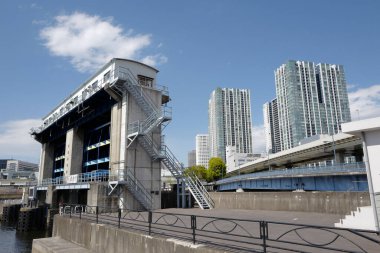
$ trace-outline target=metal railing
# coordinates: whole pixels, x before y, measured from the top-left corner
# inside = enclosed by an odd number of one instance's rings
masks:
[[[216,182],[217,185],[234,182],[255,179],[265,178],[280,177],[284,177],[306,175],[319,175],[323,174],[346,173],[366,173],[365,163],[349,163],[347,164],[337,164],[329,166],[304,167],[300,168],[280,169],[273,170],[253,173],[236,176],[229,178],[223,179]]]
[[[349,229],[302,224],[246,219],[237,219],[161,212],[140,212],[107,207],[98,207],[71,205],[62,208],[61,215],[82,219],[101,224],[106,224],[120,228],[138,231],[144,234],[157,235],[184,240],[196,244],[203,244],[228,251],[237,252],[336,252],[380,252],[380,240],[379,233],[368,230]]]
[[[150,193],[145,187],[135,176],[132,172],[131,169],[126,168],[124,169],[112,170],[112,171],[109,177],[109,181],[118,181],[122,182],[126,184],[128,189],[136,198],[147,210],[151,209],[153,204],[153,200],[151,195]]]
[[[156,89],[139,85],[139,81],[138,80],[128,68],[120,67],[114,72],[118,74],[115,77],[115,82],[117,78],[118,79],[122,80],[126,86],[129,92],[136,98],[142,98],[137,100],[139,103],[143,103],[142,107],[145,111],[147,114],[155,112],[154,113],[158,114],[159,112],[158,108],[155,105],[155,103],[150,96],[148,96],[144,90],[144,89],[149,88],[156,90]]]
[[[172,115],[172,108],[170,107],[162,107],[161,114],[158,115],[154,113],[152,113],[149,117],[142,121],[136,121],[129,124],[128,127],[127,133],[128,135],[135,134],[145,134],[150,132],[153,128],[158,126],[163,121],[167,119],[171,119]]]
[[[184,168],[171,151],[166,145],[162,145],[161,150],[163,158],[164,157],[163,161],[166,166],[170,171],[175,169],[175,172],[180,174],[182,178],[197,202],[200,207],[204,208],[211,208],[215,206],[214,202],[210,196],[206,189],[199,180],[195,174],[189,175],[184,174]]]
[[[108,181],[109,177],[109,170],[98,170],[90,172],[71,175],[58,177],[54,178],[50,178],[44,179],[40,181],[34,181],[29,183],[28,185],[31,186],[45,186],[56,185],[73,184],[89,182],[95,182]]]

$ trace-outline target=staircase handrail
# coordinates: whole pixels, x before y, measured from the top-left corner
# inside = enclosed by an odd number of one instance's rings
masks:
[[[157,119],[161,117],[161,114],[158,114],[154,112],[142,122],[141,127],[141,132],[145,134],[147,133],[146,130],[150,128],[153,124],[153,123],[157,121]]]
[[[213,207],[215,206],[215,204],[213,200],[209,194],[207,190],[203,185],[202,183],[197,176],[193,173],[193,175],[189,177],[192,178],[194,181],[194,183],[198,188],[203,193],[207,200],[209,204]]]
[[[130,170],[127,170],[127,177],[130,179],[133,184],[137,186],[136,190],[137,190],[142,193],[143,196],[145,201],[146,201],[150,208],[152,205],[153,201],[151,196],[147,189],[144,186],[135,176]]]
[[[129,189],[136,198],[137,199],[143,201],[145,203],[140,203],[142,204],[148,209],[150,209],[152,205],[153,201],[150,194],[146,188],[144,186],[134,175],[131,170],[131,168],[120,168],[122,169],[118,169],[112,170],[109,179],[110,183],[112,181],[124,182],[123,181],[127,183],[127,185],[131,187],[133,189]],[[133,192],[137,192],[142,194],[134,194],[133,193]],[[141,200],[141,195],[143,199]]]
[[[143,139],[148,143],[151,148],[152,146],[152,150],[157,156],[161,154],[160,153],[159,149],[155,143],[153,141],[148,135],[143,135]]]
[[[155,104],[151,98],[151,97],[146,95],[144,90],[144,86],[141,86],[138,82],[138,80],[128,68],[120,67],[119,66],[117,77],[122,80],[127,81],[129,81],[132,86],[138,92],[139,92],[144,99],[146,103],[147,103],[151,110],[157,113],[159,111]]]
[[[196,175],[194,174],[191,176],[186,176],[184,173],[184,169],[172,152],[166,145],[163,145],[162,150],[164,152],[164,156],[168,159],[172,166],[177,168],[178,171],[180,171],[181,175],[186,181],[187,178],[190,188],[194,187],[199,191],[202,193],[205,198],[206,202],[208,202],[209,206],[214,206],[214,203],[212,199],[206,189],[202,184]]]
[[[155,123],[160,121],[163,117],[171,118],[171,114],[172,112],[171,107],[162,107],[161,113],[157,114],[153,113],[143,121],[137,121],[133,122],[128,125],[128,134],[138,133],[141,134],[147,134],[149,131],[151,127],[156,125]]]

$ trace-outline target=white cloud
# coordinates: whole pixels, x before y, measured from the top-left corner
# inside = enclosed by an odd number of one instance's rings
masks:
[[[348,90],[352,90],[358,87],[357,86],[356,84],[347,84],[347,88]]]
[[[30,129],[33,127],[39,126],[41,124],[41,120],[37,119],[24,119],[22,120],[17,120],[0,123],[0,157],[7,159],[10,158],[25,160],[31,162],[38,162],[40,154],[40,144],[31,137],[29,133]]]
[[[166,56],[159,54],[155,55],[153,55],[147,56],[140,60],[144,63],[148,65],[164,64],[165,63],[169,60],[168,59]]]
[[[260,153],[258,154],[265,153],[266,145],[265,134],[264,129],[264,125],[260,125],[258,126],[254,126],[252,129],[253,149],[254,153]]]
[[[40,35],[45,45],[53,55],[68,58],[75,68],[82,72],[90,72],[96,70],[107,62],[112,58],[125,58],[139,60],[152,65],[162,64],[166,62],[167,58],[161,54],[142,56],[142,50],[147,48],[151,43],[151,34],[135,34],[132,29],[125,33],[122,27],[112,24],[112,18],[104,18],[97,16],[92,16],[85,13],[76,12],[70,15],[63,15],[55,17],[55,21],[53,25],[46,27],[40,31]]]
[[[364,119],[367,118],[376,117],[380,116],[380,85],[375,85],[365,88],[358,89],[354,91],[348,93],[349,100],[352,120]]]

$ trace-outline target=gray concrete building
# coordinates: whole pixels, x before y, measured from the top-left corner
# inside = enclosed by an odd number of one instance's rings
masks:
[[[125,209],[145,209],[149,210],[161,208],[161,170],[163,166],[169,170],[175,178],[186,185],[202,208],[211,208],[207,192],[196,182],[197,178],[188,178],[182,173],[184,169],[167,146],[163,143],[162,132],[163,127],[171,120],[171,108],[167,106],[169,99],[167,88],[158,86],[156,81],[158,70],[152,67],[136,61],[121,59],[112,59],[55,108],[43,118],[43,125],[32,130],[32,134],[42,145],[39,181],[36,190],[38,199],[49,204],[60,202],[78,203],[93,206],[102,206],[117,207]]]
[[[188,167],[191,167],[196,165],[196,150],[190,150],[192,151],[188,152]]]

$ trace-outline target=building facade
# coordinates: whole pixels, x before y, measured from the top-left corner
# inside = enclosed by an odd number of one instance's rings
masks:
[[[252,127],[251,118],[250,95],[250,91],[247,89],[223,88],[216,88],[211,94],[209,101],[209,133],[210,153],[210,157],[219,157],[226,161],[225,147],[229,145],[236,147],[237,152],[242,153],[252,153]]]
[[[277,105],[277,99],[273,99],[272,101],[268,102],[263,105],[263,110],[264,126],[266,145],[266,153],[275,153],[280,151],[281,149],[279,130],[278,112]]]
[[[341,131],[341,123],[351,121],[347,91],[344,69],[342,65],[328,64],[322,63],[317,65],[313,62],[303,61],[290,61],[280,66],[275,72],[276,90],[278,114],[279,131],[281,151],[297,146],[302,139],[315,135],[322,134],[328,134],[332,135]]]
[[[156,75],[158,70],[147,65],[135,61],[120,59],[113,59],[98,71],[61,103],[43,118],[43,125],[36,129],[33,134],[36,140],[42,144],[39,181],[44,182],[51,180],[67,184],[66,188],[57,184],[51,193],[50,188],[43,192],[44,188],[40,187],[38,193],[43,195],[47,204],[53,204],[55,198],[66,203],[81,203],[90,205],[117,206],[122,208],[151,209],[160,208],[161,170],[161,162],[150,159],[152,155],[146,147],[145,141],[158,146],[161,141],[161,126],[163,122],[158,122],[148,128],[140,123],[146,122],[152,111],[159,113],[166,102],[164,92],[156,87]],[[80,184],[81,179],[92,176],[97,179],[99,175],[108,175],[110,182],[95,184]],[[135,181],[142,194],[135,192],[122,182],[129,181]],[[138,138],[141,131],[147,131],[150,140]],[[69,194],[65,189],[72,189]],[[81,193],[74,190],[82,189]]]
[[[260,158],[261,156],[260,154],[242,153],[240,153],[236,152],[236,148],[233,146],[227,146],[226,149],[226,172],[229,173],[239,169],[241,165],[251,162],[252,162]]]
[[[35,173],[37,173],[39,168],[38,169],[38,164],[28,162],[19,160],[9,159],[0,159],[0,167],[1,179],[7,179],[26,178],[35,177]]]
[[[208,168],[209,159],[210,159],[209,139],[209,135],[207,134],[197,134],[196,137],[196,165],[203,166],[206,168]]]
[[[196,150],[190,150],[192,151],[188,152],[188,167],[191,167],[196,165]]]

